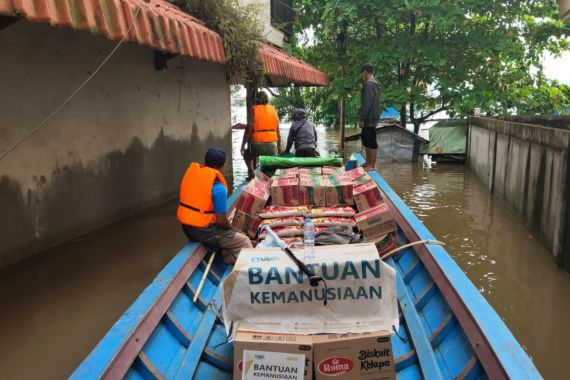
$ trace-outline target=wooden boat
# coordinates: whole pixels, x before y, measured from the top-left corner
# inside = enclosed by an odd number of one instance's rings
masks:
[[[397,272],[397,290],[401,319],[399,331],[392,338],[393,348],[398,379],[520,379],[541,378],[533,363],[501,319],[442,246],[417,245],[402,251],[387,261]],[[220,282],[232,268],[215,260],[198,300],[194,305],[192,299],[206,267],[206,249],[201,245],[190,243],[179,252],[117,322],[72,375],[72,379],[124,378],[132,379],[228,379],[232,377],[233,359],[233,344],[226,342],[225,330],[216,315],[221,301],[217,293]],[[435,238],[377,173],[370,173],[383,192],[399,226],[399,236],[402,242],[423,240]],[[361,155],[356,154],[346,164],[347,170],[364,161]],[[235,203],[239,190],[229,199]]]

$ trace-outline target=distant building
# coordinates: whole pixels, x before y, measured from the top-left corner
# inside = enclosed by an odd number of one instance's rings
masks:
[[[570,0],[558,0],[559,10],[559,15],[561,19],[565,21],[570,22]]]
[[[292,32],[292,25],[295,15],[293,5],[293,0],[239,0],[243,4],[256,4],[259,8],[259,21],[263,28],[263,33],[268,42],[281,48],[284,46],[284,43],[289,43]]]
[[[376,128],[376,136],[378,145],[377,162],[399,162],[397,163],[417,161],[421,150],[428,141],[421,137],[395,123],[386,122],[384,123],[381,122]],[[345,138],[345,141],[360,141],[360,133]]]

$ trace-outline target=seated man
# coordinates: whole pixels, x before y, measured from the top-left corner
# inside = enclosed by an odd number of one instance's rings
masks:
[[[307,119],[305,109],[294,109],[293,120],[288,136],[285,154],[289,153],[294,142],[295,149],[295,155],[298,157],[317,157],[318,155],[316,150],[317,138],[316,128],[315,124]]]
[[[183,177],[180,189],[180,201],[177,212],[177,217],[182,226],[184,232],[190,241],[200,242],[210,248],[221,252],[224,262],[228,264],[234,263],[242,248],[252,248],[251,242],[247,236],[232,230],[226,214],[228,210],[227,199],[227,184],[222,174],[226,160],[226,153],[218,148],[211,148],[206,152],[204,166],[197,163],[191,163]]]

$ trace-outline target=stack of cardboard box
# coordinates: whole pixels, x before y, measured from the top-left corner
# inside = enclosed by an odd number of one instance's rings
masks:
[[[334,378],[339,380],[360,379],[389,380],[395,379],[395,368],[389,331],[379,331],[371,333],[349,334],[298,335],[261,333],[255,332],[238,332],[235,340],[233,380],[275,378],[276,375],[288,375],[287,379],[322,380]]]
[[[365,211],[369,209],[377,206],[383,203],[383,199],[381,195],[380,190],[374,181],[370,181],[353,188],[353,194],[354,202],[359,211]]]
[[[326,204],[326,189],[329,185],[329,181],[325,177],[321,176],[307,176],[301,175],[299,182],[299,198],[300,204],[310,205],[316,207],[324,207]]]
[[[299,175],[307,175],[311,176],[318,175],[320,176],[322,174],[322,170],[321,167],[308,167],[304,168],[299,168]]]
[[[258,216],[265,206],[269,198],[270,194],[269,178],[261,173],[261,175],[258,174],[244,189],[236,202],[235,207],[230,214],[230,223],[234,229],[244,232],[250,237],[254,237],[260,224],[261,220]]]
[[[293,167],[289,168],[281,168],[276,170],[275,173],[275,177],[278,178],[296,178],[298,177],[300,168],[298,167]]]
[[[300,204],[298,191],[299,189],[299,179],[296,177],[287,177],[283,178],[273,178],[271,182],[271,194],[272,204],[276,206],[296,206]]]
[[[341,205],[354,205],[353,196],[353,185],[350,179],[340,176],[328,175],[328,183],[326,187],[326,206],[329,207]]]
[[[381,204],[359,213],[355,215],[355,219],[357,226],[363,233],[363,234],[369,242],[375,242],[384,238],[385,235],[397,230],[397,226],[388,206],[384,203]]]

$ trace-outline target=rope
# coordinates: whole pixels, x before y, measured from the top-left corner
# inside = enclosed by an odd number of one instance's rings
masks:
[[[445,246],[445,243],[435,240],[423,240],[411,243],[399,247],[387,253],[380,258],[385,261],[385,260],[399,252],[404,249],[417,245],[421,244],[425,244],[440,245]]]
[[[21,145],[25,141],[39,130],[51,120],[63,108],[85,87],[110,59],[123,43],[127,39],[123,37],[92,73],[60,104],[55,109],[52,113],[32,129],[18,141],[5,152],[0,155],[0,162],[7,156]],[[141,8],[138,8],[132,18],[136,18]],[[134,23],[132,23],[125,34],[128,35]]]

